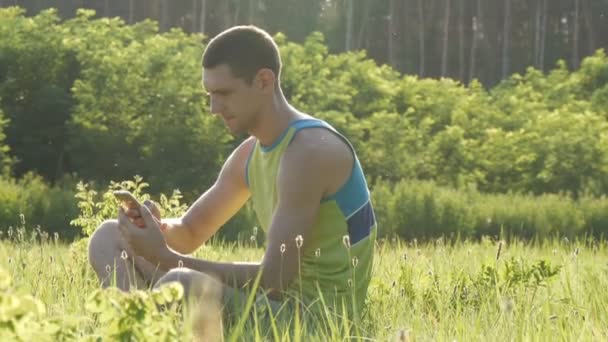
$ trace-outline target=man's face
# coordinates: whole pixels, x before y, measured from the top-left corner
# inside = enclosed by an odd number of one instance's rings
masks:
[[[203,85],[209,96],[211,114],[216,114],[223,119],[225,124],[233,135],[237,135],[244,134],[250,131],[254,125],[260,110],[261,95],[258,89],[253,85],[249,85],[243,80],[234,76],[229,66],[222,64],[221,65],[203,70]]]

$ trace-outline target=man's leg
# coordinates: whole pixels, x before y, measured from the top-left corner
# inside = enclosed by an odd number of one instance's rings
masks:
[[[236,288],[225,285],[218,280],[207,274],[185,268],[177,268],[169,271],[156,282],[154,288],[157,289],[163,285],[173,282],[181,283],[184,290],[185,301],[192,310],[196,324],[202,329],[196,333],[214,331],[217,326],[221,326],[222,319],[230,324],[241,318],[250,294],[249,290]],[[269,299],[259,291],[255,295],[254,308],[251,309],[250,318],[256,309],[259,317],[267,317],[270,311],[275,317],[281,313],[285,316],[289,309],[285,303]],[[216,340],[204,338],[203,340]]]
[[[141,289],[148,287],[159,279],[165,273],[141,257],[132,255],[127,252],[129,249],[120,232],[116,220],[107,220],[100,225],[90,238],[88,249],[89,253],[89,261],[104,288],[112,285],[115,276],[116,281],[115,285],[121,290],[126,291],[133,287]],[[124,259],[125,253],[126,253],[128,258]]]
[[[206,341],[221,341],[223,333],[223,308],[231,289],[207,274],[185,268],[176,268],[169,271],[156,282],[153,289],[157,289],[166,284],[176,282],[181,284],[184,290],[184,299],[187,304],[192,324],[193,332],[197,340]]]

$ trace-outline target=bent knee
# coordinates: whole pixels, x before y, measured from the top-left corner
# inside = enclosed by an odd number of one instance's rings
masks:
[[[161,277],[155,285],[155,289],[165,284],[176,282],[180,283],[183,287],[186,295],[191,294],[198,296],[209,287],[221,287],[219,281],[207,274],[185,268],[176,268],[169,271]],[[194,290],[194,294],[190,292]]]
[[[115,220],[106,220],[97,228],[91,236],[88,245],[89,258],[90,258],[92,263],[100,254],[113,253],[122,246],[122,237],[118,228],[118,222]]]
[[[94,231],[90,238],[89,243],[89,250],[93,247],[101,244],[105,244],[117,242],[121,238],[117,220],[106,220]]]

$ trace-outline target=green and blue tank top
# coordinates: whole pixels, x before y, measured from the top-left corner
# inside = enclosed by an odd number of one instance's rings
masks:
[[[350,314],[354,307],[358,312],[363,306],[371,276],[374,249],[377,232],[377,225],[368,187],[360,162],[352,145],[345,137],[325,121],[314,119],[301,119],[293,122],[271,146],[262,146],[257,140],[247,161],[246,180],[252,197],[252,204],[261,227],[266,233],[270,227],[273,214],[277,205],[277,177],[282,156],[288,146],[299,131],[308,128],[325,128],[335,133],[347,143],[353,152],[354,160],[351,175],[342,187],[335,193],[321,200],[319,213],[313,228],[311,241],[305,241],[305,247],[301,253],[301,275],[289,286],[290,292],[297,293],[301,290],[304,301],[308,303],[320,302],[321,298],[327,307],[341,311],[344,305]]]

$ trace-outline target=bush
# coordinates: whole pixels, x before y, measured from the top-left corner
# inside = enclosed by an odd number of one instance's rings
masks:
[[[372,194],[380,232],[379,236],[385,237],[398,236],[409,239],[417,238],[422,240],[442,237],[467,238],[477,239],[483,236],[520,237],[525,239],[564,236],[568,237],[585,236],[605,237],[608,232],[608,199],[586,196],[576,200],[566,195],[549,194],[541,196],[514,194],[484,194],[474,189],[457,190],[439,186],[432,182],[411,181],[389,182],[380,180],[374,184]]]
[[[62,238],[70,240],[77,236],[77,232],[70,228],[70,222],[77,214],[76,200],[72,186],[73,182],[68,178],[53,186],[49,185],[39,176],[29,173],[19,180],[0,177],[0,223],[0,230],[6,231],[11,227],[22,227],[28,230],[33,230],[38,226],[43,230],[51,234],[58,233]]]

